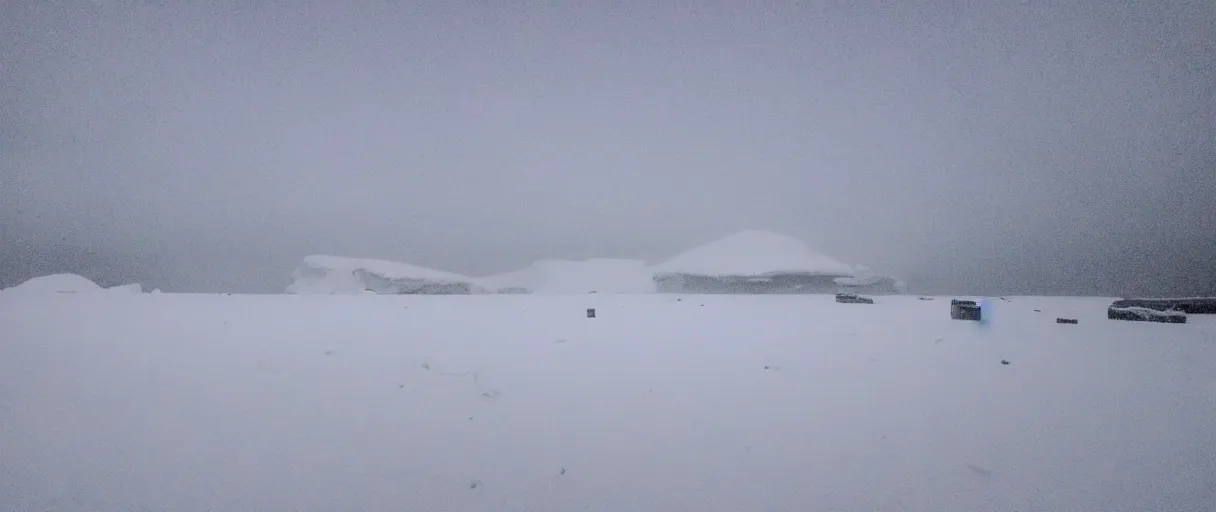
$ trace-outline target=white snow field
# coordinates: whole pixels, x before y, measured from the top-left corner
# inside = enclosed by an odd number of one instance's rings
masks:
[[[313,511],[500,512],[521,511],[1071,511],[1207,511],[1216,503],[1216,317],[1192,315],[1183,326],[1106,320],[1107,299],[1013,297],[997,302],[989,324],[949,320],[947,298],[879,297],[875,305],[836,304],[831,296],[513,295],[431,296],[274,296],[143,294],[0,294],[0,511]],[[1079,318],[1079,325],[1057,325],[1056,316]]]

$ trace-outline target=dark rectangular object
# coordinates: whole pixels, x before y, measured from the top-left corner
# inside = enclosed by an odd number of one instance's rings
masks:
[[[1149,299],[1143,298],[1121,299],[1115,301],[1109,306],[1119,308],[1136,307],[1162,311],[1178,311],[1188,314],[1216,314],[1216,298],[1210,297],[1191,297],[1189,298],[1161,298]]]
[[[1108,308],[1108,318],[1119,320],[1185,324],[1186,322],[1186,315],[1182,313],[1174,311],[1160,311],[1143,307],[1115,307],[1113,306]]]
[[[1058,318],[1056,320],[1058,324],[1078,324],[1078,320],[1076,319]]]
[[[981,318],[981,311],[979,306],[975,301],[951,299],[951,318],[958,320],[968,320],[979,321]]]
[[[834,300],[838,303],[869,304],[874,304],[873,299],[859,296],[860,295],[845,293],[837,293]]]
[[[981,321],[981,308],[976,302],[964,300],[952,299],[950,313],[952,319],[958,320]]]
[[[586,311],[588,319],[589,318],[596,318],[596,313],[594,308],[588,308]]]

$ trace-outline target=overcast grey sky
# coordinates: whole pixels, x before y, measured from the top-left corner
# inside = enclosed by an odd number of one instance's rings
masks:
[[[768,229],[800,237],[832,257],[907,278],[924,290],[979,293],[1216,293],[1216,3],[1209,1],[672,2],[436,2],[425,5],[379,1],[7,1],[0,6],[0,287],[53,271],[74,271],[109,284],[131,280],[176,291],[281,291],[299,258],[310,253],[376,257],[476,275],[512,270],[539,258],[633,257],[654,261],[743,229]]]

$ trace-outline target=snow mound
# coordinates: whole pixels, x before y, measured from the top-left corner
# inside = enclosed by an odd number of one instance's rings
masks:
[[[286,291],[293,294],[359,294],[368,291],[387,294],[468,294],[474,291],[473,279],[462,275],[395,262],[371,259],[350,258],[324,255],[306,256],[293,273],[293,282]]]
[[[513,293],[527,292],[541,294],[602,293],[650,293],[656,291],[652,273],[644,261],[627,259],[591,259],[585,261],[545,260],[538,261],[526,268],[518,271],[479,279],[478,284],[484,289],[493,293]]]
[[[673,273],[712,276],[756,276],[799,273],[833,275],[848,277],[854,276],[854,268],[810,249],[808,245],[794,237],[764,231],[751,230],[738,233],[680,254],[651,268],[654,273]]]
[[[19,285],[3,290],[10,293],[14,292],[39,294],[48,293],[87,293],[101,291],[101,287],[85,277],[74,274],[63,273],[33,278]]]

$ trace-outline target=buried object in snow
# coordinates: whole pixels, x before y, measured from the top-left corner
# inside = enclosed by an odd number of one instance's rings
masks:
[[[1076,319],[1062,318],[1057,318],[1056,322],[1059,324],[1078,324],[1078,320]]]
[[[952,319],[959,320],[981,321],[981,307],[974,301],[951,299],[950,315]]]
[[[874,304],[874,300],[870,298],[860,296],[856,294],[848,293],[837,293],[834,300],[838,303],[867,304]]]
[[[1108,318],[1120,320],[1185,324],[1187,319],[1185,314],[1177,311],[1161,311],[1144,307],[1130,306],[1132,307],[1119,307],[1111,305],[1108,309]]]

